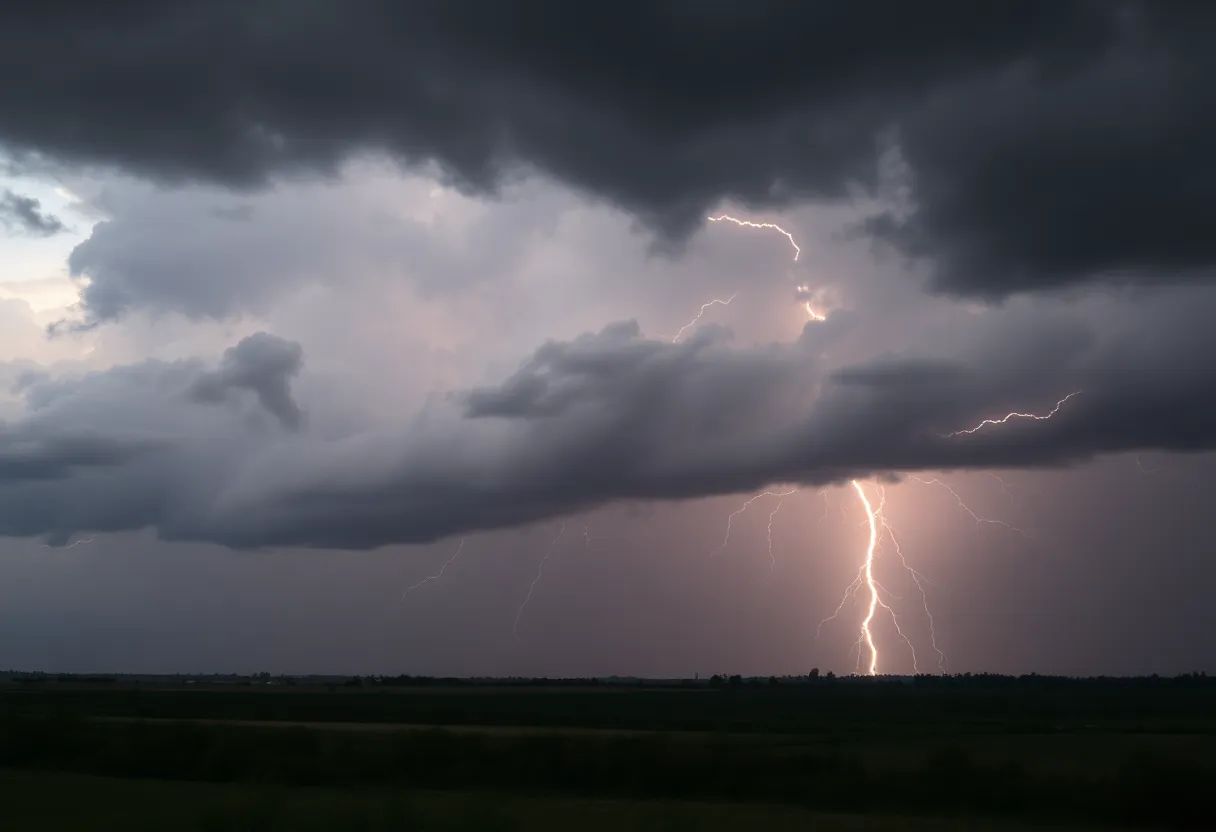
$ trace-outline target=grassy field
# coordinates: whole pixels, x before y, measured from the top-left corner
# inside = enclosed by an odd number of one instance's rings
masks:
[[[336,789],[169,782],[35,772],[0,770],[0,802],[6,822],[19,829],[62,830],[166,830],[217,832],[224,830],[381,832],[419,829],[491,832],[498,830],[585,830],[589,832],[631,830],[704,830],[708,832],[761,828],[769,832],[817,830],[824,832],[1019,832],[1081,829],[1085,827],[1019,823],[1015,821],[835,815],[782,806],[670,801],[607,800],[505,795],[496,793]]]
[[[1131,685],[1113,680],[1105,685],[818,685],[676,690],[477,688],[348,691],[86,687],[66,685],[0,687],[0,761],[4,806],[75,829],[90,810],[114,828],[167,828],[162,812],[177,813],[173,829],[509,829],[513,828],[718,829],[759,822],[769,829],[1208,828],[1207,788],[1216,780],[1216,687],[1204,683]]]

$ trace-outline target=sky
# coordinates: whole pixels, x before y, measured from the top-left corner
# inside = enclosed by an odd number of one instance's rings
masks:
[[[1211,233],[1216,119],[1204,93],[1216,77],[1208,40],[1216,8],[1189,2],[780,2],[454,3],[315,0],[304,14],[276,0],[95,4],[50,1],[0,11],[0,67],[32,80],[0,91],[0,667],[66,671],[672,676],[825,672],[1177,673],[1210,667],[1216,651],[1211,475],[1216,472],[1216,236]]]

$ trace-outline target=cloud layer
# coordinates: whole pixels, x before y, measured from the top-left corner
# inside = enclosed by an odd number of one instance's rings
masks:
[[[829,349],[858,325],[846,316],[808,325],[797,342],[733,346],[727,330],[707,325],[677,344],[644,338],[635,323],[620,323],[567,342],[547,342],[506,379],[434,401],[401,426],[344,432],[305,429],[288,383],[302,368],[300,346],[258,333],[229,350],[215,371],[195,362],[126,366],[73,379],[27,379],[22,389],[30,414],[4,431],[8,451],[0,483],[0,533],[65,537],[76,531],[154,528],[165,538],[215,542],[240,547],[367,548],[524,524],[631,499],[680,500],[753,490],[775,481],[811,485],[910,471],[1068,466],[1104,453],[1145,450],[1194,451],[1216,448],[1216,342],[1203,322],[1216,306],[1216,296],[1174,293],[1131,307],[1040,314],[1031,334],[1024,320],[980,317],[963,327],[946,351],[911,351],[840,363]],[[1063,395],[1080,389],[1052,419],[1026,424],[1017,419],[970,434],[948,435],[1013,410],[1047,413]],[[24,449],[24,436],[40,437],[34,453]],[[80,432],[91,425],[91,444],[81,445]]]
[[[324,0],[299,13],[278,1],[130,3],[103,17],[86,3],[59,0],[0,12],[0,70],[28,81],[0,92],[0,140],[14,153],[71,163],[111,165],[164,182],[210,181],[241,187],[258,186],[274,175],[333,172],[352,153],[377,149],[415,166],[436,163],[461,187],[492,193],[506,176],[537,169],[629,210],[666,240],[677,240],[702,222],[706,208],[727,196],[758,207],[846,197],[857,188],[879,189],[882,143],[894,142],[908,170],[908,211],[880,211],[861,227],[911,256],[931,259],[939,291],[989,297],[1092,280],[1156,283],[1210,280],[1216,247],[1202,222],[1216,186],[1207,156],[1216,136],[1216,117],[1207,102],[1216,67],[1207,39],[1216,11],[1209,4],[1079,0],[977,3],[940,0],[912,5],[894,0],[810,4],[772,0],[747,5],[643,0],[591,5],[528,0],[506,4]],[[50,74],[25,71],[65,47],[73,54]]]

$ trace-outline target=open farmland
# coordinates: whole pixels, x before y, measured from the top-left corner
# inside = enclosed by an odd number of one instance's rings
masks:
[[[1182,828],[1203,815],[1204,786],[1216,775],[1216,688],[1204,679],[1120,681],[974,679],[949,681],[751,685],[717,688],[463,686],[402,689],[214,686],[206,689],[150,685],[10,684],[0,696],[0,760],[9,776],[4,789],[26,795],[50,789],[64,776],[115,801],[113,812],[155,825],[155,806],[198,805],[189,816],[212,819],[210,828],[237,828],[238,818],[263,818],[262,828],[308,828],[292,817],[350,816],[367,828],[598,828],[719,828],[758,821],[770,828],[880,829],[895,828],[1012,828]],[[124,789],[152,796],[118,800]],[[121,780],[107,786],[99,775]]]

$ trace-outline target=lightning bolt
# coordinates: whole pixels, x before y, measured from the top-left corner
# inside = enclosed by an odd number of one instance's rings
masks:
[[[688,323],[682,327],[670,341],[675,344],[684,333],[698,323],[709,308],[715,305],[727,306],[737,297],[738,293],[734,293],[725,300],[718,299],[714,299],[702,305],[696,316]]]
[[[75,541],[68,545],[60,547],[53,546],[49,544],[41,544],[42,548],[60,549],[63,550],[74,548],[79,545],[86,544],[90,544],[94,541],[94,537],[90,536],[89,538]]]
[[[526,597],[517,612],[513,627],[513,633],[517,641],[519,637],[518,630],[520,621],[525,610],[532,598],[534,591],[542,576],[545,564],[553,554],[566,529],[566,523],[563,522],[556,537],[552,541],[546,553],[538,565],[537,573],[530,586]]]
[[[1070,393],[1059,400],[1050,412],[1040,415],[1030,413],[1012,412],[997,419],[985,419],[974,427],[957,431],[944,435],[945,438],[973,434],[985,427],[1004,424],[1013,419],[1027,419],[1041,421],[1049,419],[1055,415],[1068,400],[1081,393],[1081,389]]]
[[[878,606],[882,603],[878,593],[879,591],[873,575],[873,565],[878,537],[878,524],[874,510],[864,490],[857,481],[853,480],[851,484],[855,490],[866,512],[868,522],[869,538],[862,569],[865,583],[869,590],[870,596],[867,613],[861,624],[861,638],[865,640],[870,652],[869,675],[876,675],[879,657],[878,651],[873,639],[871,625]]]
[[[791,233],[776,224],[767,222],[758,223],[740,219],[724,214],[716,217],[706,217],[711,222],[716,222],[727,221],[735,224],[741,227],[757,229],[772,229],[782,234],[789,240],[795,251],[793,260],[798,261],[801,252],[800,248],[794,239]]]
[[[461,553],[468,538],[462,538],[458,546],[451,556],[444,562],[438,572],[432,575],[426,577],[420,581],[408,587],[402,594],[402,602],[409,593],[434,580],[439,580],[444,574],[446,570],[457,558]]]
[[[910,577],[920,596],[922,610],[927,621],[931,646],[937,657],[937,668],[944,673],[946,658],[938,643],[936,625],[928,600],[926,585],[936,587],[925,575],[910,565],[902,549],[895,529],[885,515],[886,492],[880,485],[880,502],[875,506],[859,481],[853,479],[850,483],[864,509],[869,535],[868,543],[856,578],[848,587],[832,614],[820,622],[816,632],[816,640],[821,635],[822,627],[839,616],[848,600],[865,590],[869,593],[866,614],[861,623],[857,643],[859,669],[861,664],[863,648],[869,652],[868,675],[877,675],[880,656],[874,637],[874,621],[880,609],[889,615],[898,636],[910,650],[914,673],[920,673],[917,651],[900,624],[900,617],[882,595],[891,595],[875,577],[874,564],[882,548],[884,535],[890,542],[901,566]],[[939,486],[949,492],[959,505],[977,524],[996,524],[1029,538],[1029,533],[1004,521],[982,517],[972,510],[949,484],[937,478],[929,479],[915,476],[908,478],[923,484]]]
[[[716,556],[724,551],[729,542],[732,525],[734,518],[746,511],[748,507],[757,500],[766,496],[774,496],[779,498],[783,498],[796,493],[798,489],[792,489],[785,492],[764,491],[756,494],[744,502],[740,508],[728,515],[725,534],[722,543],[712,554]]]
[[[861,623],[856,644],[859,668],[862,660],[862,645],[869,650],[868,676],[878,675],[879,655],[873,632],[874,619],[880,608],[888,614],[899,638],[910,650],[914,673],[919,673],[919,661],[916,649],[902,628],[899,615],[882,597],[882,593],[895,598],[877,579],[874,573],[874,564],[880,550],[880,528],[890,536],[902,564],[912,577],[922,596],[922,602],[928,617],[933,648],[939,654],[939,666],[944,665],[944,656],[937,646],[935,626],[927,605],[927,594],[922,584],[930,582],[908,564],[894,535],[894,530],[887,521],[883,511],[886,500],[886,490],[880,486],[880,501],[877,507],[872,503],[861,483],[854,479],[849,482],[864,510],[869,534],[866,550],[857,576],[846,590],[834,612],[818,624],[816,639],[820,636],[823,625],[837,618],[850,597],[855,598],[864,587],[869,595],[866,614]]]

